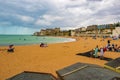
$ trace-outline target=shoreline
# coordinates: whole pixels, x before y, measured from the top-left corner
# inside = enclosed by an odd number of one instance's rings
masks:
[[[53,42],[45,42],[48,44],[55,44],[60,43],[73,42],[77,40],[75,38],[67,37],[61,36],[63,37],[59,36],[43,36],[46,37],[59,38],[65,39],[65,38],[67,39],[63,41]],[[18,44],[14,44],[12,45],[19,46],[26,46],[29,45],[27,46],[34,45],[39,45],[41,43],[32,43],[20,44],[16,43]],[[1,47],[6,47],[10,45],[12,44],[10,44],[7,45],[6,43],[5,45],[3,44],[1,45],[0,46]],[[43,37],[42,35],[41,37]],[[39,36],[38,35],[38,37],[39,37]]]
[[[40,45],[35,45],[19,46],[15,46],[15,52],[13,53],[9,53],[6,51],[0,51],[0,65],[1,63],[0,70],[0,79],[3,80],[7,79],[11,77],[24,71],[42,72],[52,73],[55,76],[57,76],[55,72],[58,70],[70,65],[78,62],[94,64],[98,65],[103,67],[105,63],[109,62],[107,61],[106,61],[98,59],[87,57],[76,55],[79,53],[85,52],[90,50],[94,48],[95,48],[96,45],[102,46],[101,45],[105,46],[107,42],[108,39],[105,39],[105,41],[101,41],[101,38],[96,39],[96,40],[89,37],[87,39],[80,37],[71,37],[76,39],[78,39],[77,40],[73,42],[57,43],[53,44],[49,44],[48,47],[42,48],[38,46]],[[118,57],[120,57],[120,53],[112,52],[105,52],[105,55],[103,56],[114,59]],[[118,39],[117,41],[113,40],[112,39],[111,43],[118,43],[116,44],[120,45],[120,41]],[[0,47],[0,49],[3,48],[7,48],[5,47]]]

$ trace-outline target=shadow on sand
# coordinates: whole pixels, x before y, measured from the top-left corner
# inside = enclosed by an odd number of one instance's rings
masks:
[[[87,51],[89,52],[78,53],[75,55],[82,56],[95,58],[92,54],[91,56],[91,52],[93,51]],[[105,57],[101,60],[110,61],[114,59],[111,58]],[[96,57],[99,59],[100,59],[100,56]]]

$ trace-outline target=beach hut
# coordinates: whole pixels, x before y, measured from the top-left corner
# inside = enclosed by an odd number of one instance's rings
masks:
[[[53,75],[49,73],[46,73],[34,72],[25,71],[12,77],[8,79],[5,80],[56,80],[56,79]]]
[[[56,71],[57,74],[60,80],[120,80],[120,74],[115,72],[111,70],[106,69],[102,67],[95,65],[83,63],[76,63],[72,65],[64,68],[60,70]]]
[[[120,73],[120,57],[119,57],[111,61],[109,61],[109,62],[105,64],[105,68],[107,68],[117,72]]]

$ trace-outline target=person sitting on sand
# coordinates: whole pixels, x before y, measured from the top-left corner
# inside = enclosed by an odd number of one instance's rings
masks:
[[[120,46],[117,46],[117,43],[115,46],[115,52],[120,52]]]
[[[94,55],[96,59],[98,56],[98,52],[99,48],[98,50],[98,44],[94,50]]]
[[[118,46],[117,51],[118,52],[120,52],[120,46]]]
[[[118,49],[117,45],[118,44],[115,45],[113,50],[116,52],[117,52],[117,47]]]
[[[113,43],[112,45],[112,49],[114,49],[115,45]]]
[[[14,52],[14,47],[13,46],[15,45],[9,45],[9,47],[7,51],[10,52]]]
[[[107,46],[108,51],[112,51],[112,47],[113,47],[109,42]]]
[[[47,44],[43,43],[42,44],[41,42],[40,47],[48,47]]]
[[[107,43],[108,46],[110,46],[110,40],[108,40]]]

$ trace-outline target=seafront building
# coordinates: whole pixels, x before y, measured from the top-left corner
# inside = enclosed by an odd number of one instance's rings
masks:
[[[115,28],[120,27],[120,23],[119,22],[115,24],[109,24],[95,25],[90,25],[86,27],[83,27],[72,30],[60,30],[60,28],[56,28],[50,29],[51,28],[47,29],[41,29],[40,32],[35,32],[34,35],[37,36],[82,36],[80,37],[85,36],[91,36],[89,37],[96,36],[101,37],[106,36],[110,36],[114,34],[115,37],[115,34],[120,35],[120,33],[118,33],[119,28],[118,30]]]
[[[39,36],[40,34],[40,32],[36,32],[32,35]]]
[[[112,24],[107,24],[105,25],[99,25],[97,26],[99,31],[99,33],[113,34],[112,33],[113,29],[115,29],[115,26]]]
[[[112,36],[120,36],[120,26],[118,27],[116,27],[113,31]]]
[[[60,28],[55,28],[53,29],[41,29],[41,31],[39,32],[35,32],[34,35],[37,36],[55,36],[59,35],[60,31]]]
[[[82,28],[75,29],[75,36],[79,36],[83,34],[86,34],[86,28],[84,27],[80,27]]]

